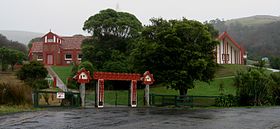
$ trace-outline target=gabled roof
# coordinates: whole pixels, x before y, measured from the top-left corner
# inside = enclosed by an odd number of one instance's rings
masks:
[[[241,50],[243,50],[243,49],[236,41],[231,38],[227,32],[225,32],[221,33],[218,37],[218,40],[222,40],[226,38],[228,38],[235,46]]]
[[[61,37],[55,34],[50,31],[51,32],[49,32],[42,37],[43,39],[46,35],[47,36],[53,35],[59,38],[61,38]]]
[[[81,47],[82,41],[87,37],[80,35],[76,35],[78,36],[66,37],[62,37],[63,41],[62,39],[61,48],[64,49],[81,49]]]
[[[34,42],[33,44],[32,42],[32,46],[29,52],[29,56],[30,55],[32,51],[34,53],[39,52],[37,53],[42,52],[43,52],[43,42]]]

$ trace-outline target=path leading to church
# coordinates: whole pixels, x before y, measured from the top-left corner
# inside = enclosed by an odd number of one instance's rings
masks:
[[[67,91],[67,87],[66,86],[56,73],[55,73],[51,67],[52,66],[45,66],[45,67],[47,70],[49,74],[52,78],[55,77],[56,77],[57,81],[57,87],[63,90],[63,91]]]

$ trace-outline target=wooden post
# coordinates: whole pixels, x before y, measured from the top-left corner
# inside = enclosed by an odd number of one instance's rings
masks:
[[[145,106],[149,107],[150,106],[149,97],[149,85],[146,85],[144,92],[145,96]]]
[[[101,108],[105,107],[104,106],[104,79],[98,79],[98,82],[96,88],[96,107]]]
[[[80,95],[81,99],[82,107],[85,107],[85,83],[81,83],[80,87],[79,91],[80,89]]]
[[[132,107],[136,107],[137,105],[137,81],[136,80],[132,80],[131,82],[130,91],[130,106]]]
[[[53,77],[53,87],[56,88],[57,82],[57,78],[55,77]]]

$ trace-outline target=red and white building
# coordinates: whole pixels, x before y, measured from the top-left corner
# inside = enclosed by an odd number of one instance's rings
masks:
[[[48,33],[42,37],[42,41],[33,43],[31,48],[29,52],[29,60],[31,61],[33,60],[41,62],[45,65],[68,65],[72,63],[72,62],[76,63],[80,63],[82,58],[81,47],[82,42],[86,37],[81,35],[67,36],[63,36],[61,37],[51,32]]]
[[[244,60],[246,57],[244,49],[235,41],[231,38],[227,32],[223,32],[223,33],[219,35],[218,39],[220,43],[217,45],[215,49],[216,53],[216,62],[219,64],[244,64],[245,62]]]

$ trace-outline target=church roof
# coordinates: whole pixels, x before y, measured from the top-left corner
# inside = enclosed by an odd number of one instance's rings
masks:
[[[226,38],[228,38],[238,49],[243,50],[243,48],[234,40],[233,40],[232,36],[231,38],[227,32],[225,32],[221,33],[218,37],[218,40],[222,40]]]
[[[81,35],[77,35],[79,36],[64,37],[62,37],[63,41],[62,39],[61,48],[64,49],[81,49],[82,42],[85,38],[86,40],[86,37]]]

